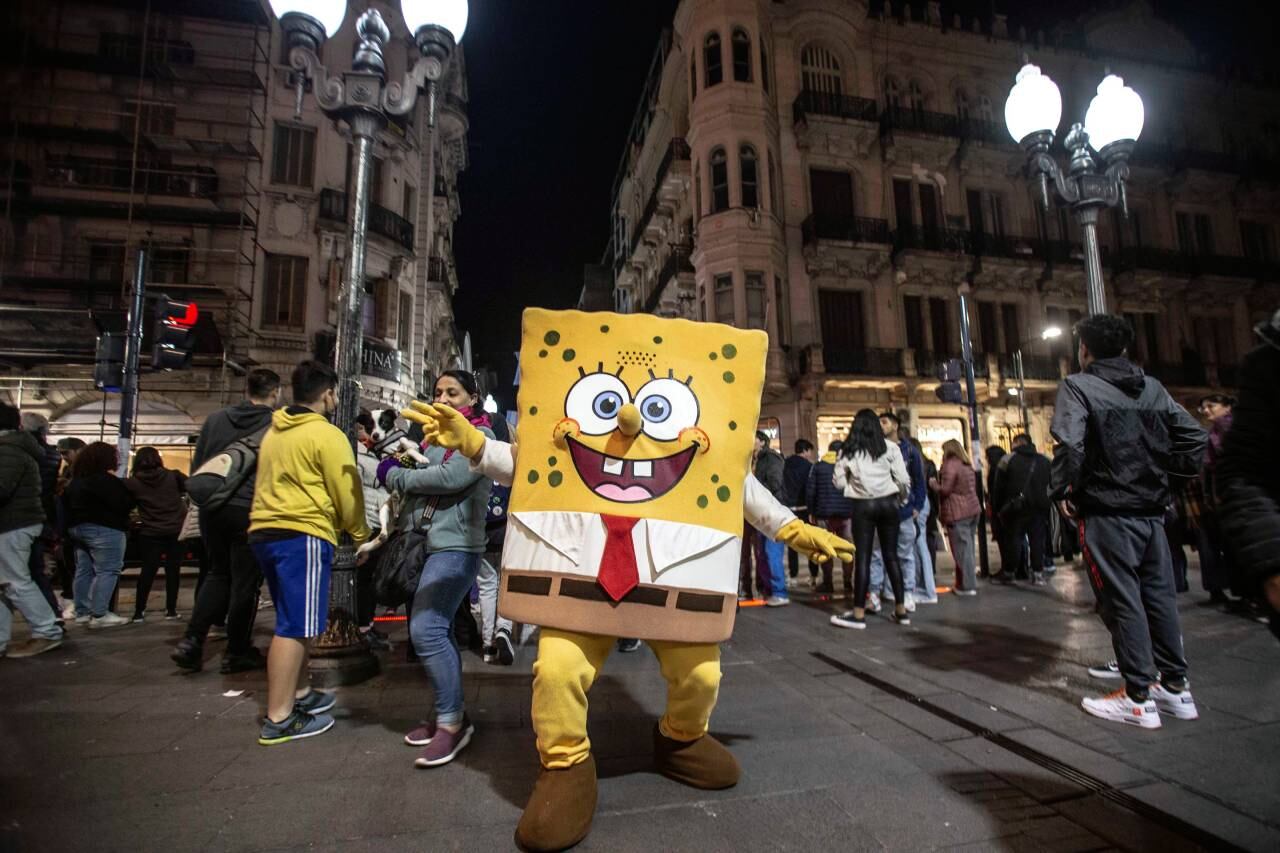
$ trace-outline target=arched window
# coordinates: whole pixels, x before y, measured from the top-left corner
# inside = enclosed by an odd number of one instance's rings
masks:
[[[802,87],[806,91],[832,95],[842,95],[842,82],[839,63],[834,54],[824,48],[811,44],[802,50]]]
[[[731,36],[734,80],[738,82],[751,82],[751,76],[750,37],[743,29],[735,29]]]
[[[740,158],[742,208],[759,208],[759,188],[758,159],[755,149],[749,145],[742,145],[739,152]]]
[[[721,39],[718,33],[712,32],[706,38],[704,44],[704,68],[705,78],[704,87],[708,88],[723,82],[722,52]]]
[[[956,113],[957,117],[962,121],[969,120],[971,111],[971,103],[968,93],[963,89],[957,89],[955,93]]]
[[[978,114],[980,119],[984,122],[989,123],[993,123],[993,112],[991,100],[987,95],[981,94],[978,98]]]
[[[690,61],[689,75],[691,88],[691,102],[696,99],[698,88],[696,64],[696,57],[691,56]]]
[[[883,82],[884,92],[885,108],[889,111],[896,111],[902,107],[902,97],[901,86],[899,82],[895,77],[887,76]]]
[[[909,92],[911,109],[917,112],[921,112],[925,110],[926,106],[926,101],[923,88],[918,80],[912,79],[909,84]]]
[[[716,213],[728,209],[729,205],[727,158],[724,148],[717,148],[712,151],[710,156],[711,184],[711,213]]]
[[[765,92],[769,92],[770,88],[770,77],[768,60],[768,56],[763,35],[760,40],[760,53],[761,79],[763,88]]]

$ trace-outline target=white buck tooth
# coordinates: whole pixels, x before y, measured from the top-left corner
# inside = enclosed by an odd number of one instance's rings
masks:
[[[636,461],[632,463],[633,476],[640,478],[651,478],[653,475],[653,461],[645,460],[643,461]]]
[[[607,474],[618,475],[622,475],[624,464],[624,460],[606,457],[603,463],[603,472]]]

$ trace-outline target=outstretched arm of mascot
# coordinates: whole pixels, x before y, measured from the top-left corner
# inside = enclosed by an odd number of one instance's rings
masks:
[[[510,486],[514,477],[516,445],[489,439],[475,427],[460,413],[448,406],[437,406],[413,400],[410,408],[401,411],[403,417],[423,426],[424,440],[444,448],[458,450],[471,461],[472,469],[505,486]]]
[[[823,563],[837,558],[846,563],[852,562],[854,545],[825,529],[804,523],[774,497],[765,486],[749,473],[746,479],[744,493],[744,515],[747,522],[771,538],[782,543],[817,563]]]

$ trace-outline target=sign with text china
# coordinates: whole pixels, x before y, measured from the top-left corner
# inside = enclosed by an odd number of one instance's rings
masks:
[[[401,354],[398,349],[366,338],[363,342],[362,351],[362,375],[398,383],[401,379]],[[315,359],[331,364],[334,356],[336,337],[332,332],[321,332],[316,334]]]

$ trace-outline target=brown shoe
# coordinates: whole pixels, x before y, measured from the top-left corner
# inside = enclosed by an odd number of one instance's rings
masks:
[[[714,790],[732,787],[739,781],[740,767],[735,757],[712,736],[706,735],[694,741],[679,741],[666,737],[655,725],[654,738],[655,766],[658,772],[674,780],[696,788]]]
[[[22,658],[31,657],[60,647],[64,641],[60,638],[56,639],[40,638],[31,638],[23,644],[9,650],[7,656],[13,658]]]
[[[579,843],[589,833],[597,801],[597,780],[594,759],[590,754],[586,760],[569,768],[552,770],[543,767],[515,832],[516,845],[522,850],[538,853],[565,850]]]

